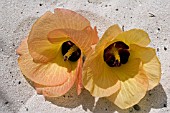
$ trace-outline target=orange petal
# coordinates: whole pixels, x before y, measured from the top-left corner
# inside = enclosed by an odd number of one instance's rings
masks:
[[[56,56],[57,54],[55,50],[57,49],[56,45],[49,42],[47,38],[48,33],[56,29],[68,29],[81,30],[85,28],[90,25],[90,22],[82,16],[81,15],[69,10],[63,9],[55,9],[54,13],[48,11],[35,22],[32,28],[28,38],[28,43],[29,51],[32,57],[35,61],[43,62],[47,62],[53,60]]]
[[[94,42],[97,41],[98,38],[96,33],[97,33],[96,29],[93,30],[90,26],[89,26],[84,29],[80,31],[81,30],[65,29],[57,29],[49,33],[48,36],[49,41],[54,44],[57,44],[63,40],[68,40],[72,41],[75,45],[79,47],[84,54],[87,55],[92,52],[92,47],[91,47]],[[65,36],[66,38],[64,39],[63,37]]]
[[[21,55],[18,60],[18,63],[23,74],[32,81],[37,83],[40,84],[44,85],[53,86],[62,84],[67,81],[70,75],[75,74],[75,72],[74,70],[76,69],[77,63],[71,63],[71,65],[69,61],[64,62],[63,57],[62,58],[61,52],[57,55],[56,60],[52,61],[54,62],[44,63],[40,63],[34,62],[32,58],[29,53],[27,45],[27,40],[25,39],[21,44],[21,46],[17,49],[17,53]],[[72,72],[68,72],[69,69]]]
[[[52,97],[57,97],[63,95],[69,91],[72,86],[73,86],[75,81],[77,77],[76,74],[70,74],[70,75],[67,80],[67,81],[60,85],[54,86],[53,87],[40,85],[35,83],[34,85],[36,89],[38,94],[41,94],[45,96]]]
[[[55,19],[54,21],[58,22],[55,24],[58,24],[56,29],[66,29],[64,28],[79,30],[83,30],[85,27],[90,26],[90,23],[86,18],[79,14],[73,11],[66,9],[62,9],[58,8],[54,10],[54,14],[56,18]]]
[[[98,34],[96,26],[94,28],[94,32],[92,38],[93,36],[92,40],[93,39],[92,45],[93,43],[93,45],[98,43],[99,39],[98,35],[96,34]]]
[[[150,62],[146,63],[143,65],[143,70],[145,71],[147,78],[148,76],[149,81],[149,85],[148,90],[151,90],[152,89],[159,84],[161,76],[161,65],[159,60],[156,55]]]
[[[148,79],[144,73],[142,72],[140,72],[137,74],[132,78],[130,78],[126,80],[122,80],[121,83],[121,88],[120,90],[109,97],[107,98],[115,104],[122,109],[126,109],[130,107],[131,107],[136,104],[145,96],[148,86]]]
[[[82,86],[83,88],[82,81],[82,64],[83,66],[82,58],[80,58],[79,61],[77,68],[77,70],[78,70],[76,74],[77,76],[77,82],[76,80],[77,84],[77,94],[79,95],[81,92]]]
[[[26,53],[28,53],[28,49],[27,44],[28,37],[26,38],[24,38],[21,42],[20,46],[17,48],[16,52],[18,55],[22,55]]]
[[[102,45],[103,46],[107,43],[113,40],[118,34],[122,33],[122,31],[118,25],[116,24],[112,26],[111,26],[107,29],[102,37],[96,47],[96,48],[100,47],[100,49]]]
[[[78,67],[77,65],[76,73],[72,74],[71,73],[69,77],[68,75],[68,80],[64,83],[60,85],[54,86],[53,87],[40,85],[41,84],[34,83],[35,88],[36,88],[38,94],[42,94],[42,95],[50,97],[57,97],[63,95],[70,90],[70,89],[74,84],[76,80],[77,79],[78,79],[78,83],[77,92],[79,95],[81,92],[81,88],[82,88],[81,84],[81,80],[79,76],[81,76],[81,74],[82,62],[81,57],[78,62]]]
[[[86,89],[89,90],[92,95],[98,97],[102,97],[109,96],[119,90],[120,86],[120,82],[119,82],[117,77],[112,69],[108,67],[106,63],[104,62],[103,57],[102,51],[98,51],[98,52],[92,54],[86,58],[83,69],[83,84]]]
[[[57,49],[54,44],[51,44],[47,39],[47,34],[51,31],[55,29],[56,29],[56,24],[54,20],[56,19],[56,15],[55,17],[54,14],[48,11],[49,12],[47,12],[36,21],[33,26],[28,37],[28,44],[30,53],[34,60],[43,62],[47,62],[55,58],[56,57],[56,53],[55,50]]]

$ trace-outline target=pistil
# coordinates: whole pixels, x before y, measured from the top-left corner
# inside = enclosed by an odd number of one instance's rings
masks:
[[[108,46],[104,51],[104,61],[111,67],[120,67],[122,63],[123,64],[126,64],[128,61],[128,59],[130,55],[128,48],[129,50],[129,46],[124,43],[125,42],[117,41],[119,42],[115,42]]]
[[[67,61],[72,54],[72,53],[77,51],[78,49],[79,48],[75,45],[74,45],[71,47],[70,48],[66,54],[64,56],[64,61]]]
[[[118,51],[118,49],[114,47],[113,46],[110,53],[113,55],[114,55],[116,61],[117,60],[119,63],[120,61],[120,57]]]
[[[70,41],[67,41],[63,43],[62,46],[62,53],[64,60],[65,61],[70,60],[68,61],[75,62],[79,59],[81,55],[81,51],[74,43]]]

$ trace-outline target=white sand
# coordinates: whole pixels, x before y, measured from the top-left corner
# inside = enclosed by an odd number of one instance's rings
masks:
[[[45,100],[44,96],[37,95],[35,91],[28,83],[22,75],[17,64],[17,56],[15,50],[19,45],[22,39],[27,36],[34,21],[48,10],[54,11],[52,10],[57,7],[70,9],[80,13],[90,20],[92,25],[96,25],[98,29],[99,35],[100,37],[106,29],[111,25],[116,23],[121,26],[125,25],[125,31],[134,28],[140,28],[146,30],[149,34],[152,41],[150,45],[156,49],[158,49],[157,54],[162,64],[162,77],[160,85],[159,85],[147,94],[144,99],[143,98],[139,104],[141,110],[137,113],[169,113],[170,111],[170,51],[170,0],[101,0],[0,0],[0,65],[0,113],[87,113],[92,113],[90,112],[99,113],[103,113],[107,112],[110,113],[114,112],[127,113],[133,109],[122,110],[117,107],[107,100],[103,98],[98,100],[92,97],[85,89],[79,97],[76,96],[74,89],[64,96],[58,98]],[[155,15],[155,17],[149,17],[152,15],[148,13],[151,13]],[[168,50],[163,50],[165,46]],[[132,112],[138,112],[133,110]],[[49,102],[52,101],[53,103]]]

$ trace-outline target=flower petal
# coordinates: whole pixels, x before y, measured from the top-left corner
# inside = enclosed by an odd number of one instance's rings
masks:
[[[137,73],[138,75],[138,73],[140,69],[139,69],[141,64],[141,60],[137,58],[133,59],[133,57],[132,59],[130,55],[128,62],[126,64],[122,64],[121,66],[116,68],[116,67],[112,69],[115,73],[117,77],[118,77],[120,81],[124,81],[128,79],[133,78]]]
[[[95,25],[92,35],[92,40],[93,38],[92,45],[93,45],[97,44],[99,40],[98,34],[96,26]]]
[[[142,60],[143,64],[143,69],[146,70],[146,74],[149,79],[149,86],[148,90],[152,89],[154,87],[159,83],[161,74],[160,63],[156,56],[156,53],[154,49],[149,47],[143,47],[133,44],[132,45],[131,43],[130,48],[131,57],[136,58],[140,58]]]
[[[78,64],[76,71],[76,75],[74,72],[74,74],[70,74],[70,76],[69,76],[67,81],[64,83],[63,84],[51,87],[49,86],[45,86],[38,84],[34,83],[34,85],[36,89],[38,94],[41,94],[45,96],[52,97],[58,97],[65,94],[65,93],[69,91],[74,84],[77,78],[78,78],[78,82],[77,93],[80,94],[81,92],[81,87],[82,89],[81,82],[83,80],[79,79],[82,78],[79,76],[81,76],[82,60],[83,59],[79,59]]]
[[[54,16],[55,14],[56,18],[54,21],[58,22],[55,24],[58,24],[56,29],[60,29],[64,28],[63,29],[65,28],[78,30],[82,30],[88,26],[90,26],[90,23],[86,18],[79,14],[73,11],[66,9],[56,8],[54,11]]]
[[[147,46],[150,42],[150,40],[148,34],[144,31],[140,29],[131,29],[133,30],[126,31],[118,35],[115,39],[125,42],[127,45],[133,44],[136,44],[142,46]]]
[[[137,59],[130,56],[129,59],[128,64],[127,62],[124,66],[123,64],[119,67],[110,67],[104,62],[103,53],[103,45],[101,48],[97,48],[94,53],[87,57],[85,63],[84,62],[83,75],[83,83],[85,88],[90,91],[93,96],[102,97],[109,96],[119,90],[120,86],[120,82],[119,80],[121,74],[121,79],[125,78],[123,79],[125,80],[131,78],[133,78],[138,72],[141,61],[138,57]]]
[[[21,55],[18,59],[18,63],[23,74],[32,81],[37,83],[39,84],[51,86],[59,85],[64,83],[68,79],[70,75],[75,74],[75,70],[77,65],[77,62],[73,63],[71,63],[68,61],[65,62],[62,57],[61,52],[57,55],[56,59],[58,59],[53,61],[54,62],[44,63],[38,63],[34,61],[33,60],[29,53],[27,43],[27,39],[25,39],[21,44],[21,46],[17,49],[17,53]]]
[[[16,52],[18,55],[22,55],[26,53],[28,53],[28,48],[27,43],[28,37],[27,37],[25,38],[21,41],[21,42],[20,46],[17,48]]]
[[[50,43],[47,39],[47,34],[51,31],[55,29],[56,29],[56,21],[54,21],[56,18],[56,16],[52,13],[48,11],[35,22],[31,30],[29,35],[28,40],[29,49],[30,53],[34,60],[43,62],[47,62],[55,58],[56,56],[56,52],[54,51],[58,48],[55,45]]]
[[[32,57],[35,61],[43,62],[47,62],[53,60],[56,56],[57,54],[55,50],[57,49],[56,45],[54,44],[52,44],[48,41],[47,36],[49,32],[54,30],[57,29],[70,29],[81,30],[85,28],[90,25],[90,22],[82,16],[81,15],[69,10],[63,9],[55,9],[54,13],[48,11],[35,22],[32,28],[28,38],[28,45],[30,53]]]
[[[155,57],[156,55],[155,49],[149,47],[145,47],[139,46],[135,44],[131,44],[130,47],[130,51],[131,57],[136,58],[140,58],[141,59],[143,63],[147,63],[148,62],[152,59],[153,59],[154,55]]]
[[[97,34],[96,34],[97,32],[95,28],[94,30],[89,26],[84,29],[82,30],[64,29],[57,29],[53,31],[52,31],[48,34],[48,38],[51,43],[56,44],[57,44],[62,40],[67,40],[65,39],[72,41],[75,45],[79,47],[84,54],[87,55],[92,52],[92,44],[98,40]],[[63,38],[63,37],[67,37],[64,39]]]
[[[102,37],[96,47],[97,48],[103,46],[108,42],[112,41],[118,34],[122,33],[122,31],[120,27],[116,24],[112,26],[111,26],[107,29]]]
[[[76,72],[77,78],[76,85],[77,85],[76,89],[77,87],[77,94],[79,95],[80,94],[83,87],[82,82],[82,64],[83,66],[82,58],[80,58],[79,61],[77,68],[78,71]]]
[[[115,104],[122,109],[126,109],[130,107],[131,107],[136,104],[145,96],[148,86],[148,79],[145,74],[141,71],[132,78],[130,78],[126,80],[122,80],[121,83],[121,87],[120,91],[119,91],[115,93],[109,97],[107,98]]]
[[[150,62],[143,64],[143,70],[145,71],[147,78],[148,76],[149,81],[149,85],[148,90],[151,90],[152,89],[159,84],[161,76],[161,65],[156,55]]]
[[[72,74],[68,77],[67,81],[60,85],[52,86],[54,87],[40,85],[35,83],[34,84],[34,85],[36,89],[38,94],[41,94],[45,96],[52,97],[58,97],[64,94],[69,91],[72,86],[73,86],[75,81],[77,77],[76,74]]]
[[[113,71],[112,72],[110,67],[109,69],[106,63],[105,63],[103,59],[103,55],[101,51],[98,52],[93,54],[86,58],[84,65],[83,72],[83,84],[86,89],[90,91],[90,92],[93,96],[102,97],[109,96],[117,91],[120,87],[120,83],[117,78]]]

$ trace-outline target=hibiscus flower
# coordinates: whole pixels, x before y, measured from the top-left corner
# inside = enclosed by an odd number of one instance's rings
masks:
[[[18,55],[19,53],[18,63],[21,70],[24,75],[33,82],[33,84],[39,94],[43,94],[44,96],[57,97],[62,95],[66,93],[73,86],[76,80],[77,86],[77,93],[80,94],[82,86],[82,60],[83,56],[87,56],[93,51],[91,46],[98,42],[96,27],[92,29],[88,20],[79,14],[75,12],[65,9],[60,9],[56,8],[53,13],[49,11],[39,18],[33,25],[28,37],[23,40],[21,44],[17,50]]]
[[[149,35],[144,31],[139,29],[134,29],[124,32],[120,29],[118,25],[114,25],[110,27],[104,34],[101,39],[96,46],[94,52],[86,58],[83,69],[83,85],[93,96],[98,97],[105,97],[122,109],[128,108],[138,103],[145,95],[147,91],[153,89],[159,83],[161,74],[161,69],[160,63],[157,57],[154,49],[149,47],[145,47],[150,43]]]

